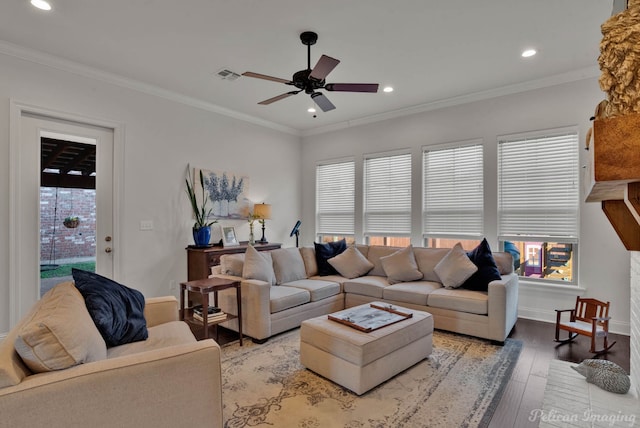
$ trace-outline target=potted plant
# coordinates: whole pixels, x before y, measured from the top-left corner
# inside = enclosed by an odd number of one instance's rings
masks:
[[[68,228],[77,228],[80,222],[79,217],[75,216],[68,216],[70,217],[66,217],[63,221],[64,226]]]
[[[190,174],[190,166],[188,165],[187,170],[186,183],[187,189],[186,189],[193,213],[195,217],[195,222],[192,229],[194,242],[196,246],[205,246],[209,245],[211,234],[211,225],[218,222],[216,220],[210,221],[209,218],[213,209],[207,207],[208,199],[204,186],[204,176],[201,169],[199,172],[199,178],[202,191],[202,197],[201,195],[202,204],[199,205],[195,192],[195,187],[194,182]]]

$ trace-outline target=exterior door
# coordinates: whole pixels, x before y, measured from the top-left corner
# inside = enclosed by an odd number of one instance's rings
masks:
[[[95,237],[96,265],[96,273],[112,278],[114,270],[113,253],[118,243],[114,241],[114,130],[107,128],[23,113],[20,119],[20,139],[17,193],[15,197],[17,208],[15,222],[18,253],[15,263],[19,279],[16,292],[19,309],[15,315],[18,320],[40,298],[40,187],[41,165],[40,160],[41,138],[56,138],[96,145],[96,233]]]

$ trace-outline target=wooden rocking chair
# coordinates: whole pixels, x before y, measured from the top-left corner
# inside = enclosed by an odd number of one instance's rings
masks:
[[[617,342],[614,342],[608,345],[609,308],[610,302],[603,302],[596,299],[588,298],[580,298],[579,295],[576,299],[576,304],[575,309],[556,310],[556,324],[555,341],[562,344],[572,342],[578,335],[582,335],[591,337],[591,343],[590,352],[597,354],[605,353]],[[602,349],[596,350],[596,338],[603,337],[604,345]],[[561,317],[563,312],[570,312],[570,318],[568,322],[562,322]],[[560,340],[560,330],[567,331],[569,335],[568,339]]]

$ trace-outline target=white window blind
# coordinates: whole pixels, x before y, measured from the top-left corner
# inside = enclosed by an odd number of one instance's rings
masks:
[[[524,237],[554,238],[564,242],[578,242],[578,218],[579,206],[578,137],[576,132],[554,135],[525,138],[516,138],[499,141],[498,152],[498,232],[500,239],[516,239]]]
[[[411,153],[396,155],[366,158],[364,162],[364,185],[365,189],[364,206],[364,235],[410,235],[411,231]]]
[[[317,165],[316,174],[316,226],[318,234],[341,235],[354,235],[355,171],[355,161],[348,161],[338,163]]]
[[[434,149],[424,148],[423,156],[423,236],[431,236],[464,238],[467,237],[480,237],[483,233],[483,146],[479,144]]]

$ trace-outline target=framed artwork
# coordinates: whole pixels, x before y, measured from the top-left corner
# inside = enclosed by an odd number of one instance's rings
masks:
[[[222,229],[222,236],[223,246],[226,247],[231,246],[235,246],[239,245],[239,243],[234,227],[227,226],[223,226]]]
[[[209,207],[212,208],[212,218],[221,219],[246,219],[252,206],[251,202],[247,196],[249,185],[249,177],[240,174],[224,171],[214,171],[194,168],[194,177],[199,177],[200,171],[203,173],[205,192],[208,197],[210,203]],[[199,180],[195,180],[196,193],[200,194],[202,186],[200,184]]]

